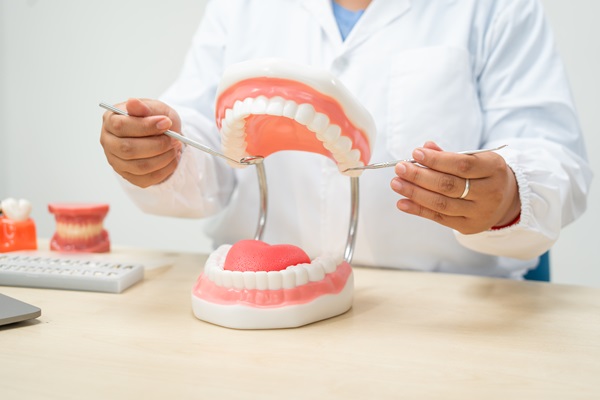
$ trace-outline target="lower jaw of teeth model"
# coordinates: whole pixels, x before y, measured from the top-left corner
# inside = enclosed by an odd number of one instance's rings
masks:
[[[255,239],[222,246],[210,255],[192,291],[192,309],[197,318],[214,324],[237,329],[268,329],[297,327],[339,315],[351,309],[353,294],[353,273],[350,265],[358,210],[358,176],[362,172],[345,170],[368,164],[371,154],[371,142],[374,138],[375,128],[371,116],[343,85],[327,72],[272,59],[245,62],[229,67],[224,74],[217,92],[216,123],[221,135],[223,153],[232,160],[256,156],[262,159],[275,152],[285,150],[307,151],[324,155],[335,162],[340,172],[351,177],[352,191],[352,213],[345,255],[322,255],[311,260],[302,249],[288,244],[270,246],[260,240],[266,217],[266,181],[263,162],[256,164],[261,190],[261,214]],[[230,163],[234,167],[248,167],[239,163]]]
[[[30,202],[23,199],[17,200],[13,198],[4,199],[0,204],[0,253],[22,250],[33,250],[37,249],[37,239],[35,223],[29,216],[32,208]]]
[[[51,240],[50,245],[51,250],[63,252],[86,252],[101,253],[110,251],[110,242],[108,233],[103,227],[103,221],[109,209],[108,204],[51,204],[47,207],[51,213],[55,215],[56,223],[56,231]]]
[[[321,256],[311,261],[305,254],[300,260],[289,257],[280,257],[282,252],[291,254],[304,253],[301,249],[290,245],[280,245],[270,246],[260,241],[248,240],[238,242],[233,245],[223,245],[210,255],[205,265],[204,272],[197,281],[192,293],[192,304],[195,315],[200,319],[222,326],[240,329],[260,329],[297,327],[344,313],[351,308],[353,292],[353,277],[350,265],[339,257]],[[257,268],[248,268],[248,259],[254,260]]]

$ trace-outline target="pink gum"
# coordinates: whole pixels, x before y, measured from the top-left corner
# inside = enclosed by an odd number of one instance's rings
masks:
[[[349,121],[341,105],[333,98],[317,91],[311,87],[293,80],[263,77],[250,79],[239,82],[223,92],[218,99],[216,114],[217,126],[221,130],[221,122],[225,115],[225,110],[233,108],[235,101],[251,97],[264,96],[268,98],[279,96],[287,100],[293,100],[299,104],[306,103],[313,105],[316,111],[328,116],[331,123],[340,126],[343,135],[351,139],[354,149],[360,150],[362,163],[368,164],[370,157],[370,144],[364,133]],[[246,128],[248,146],[247,150],[249,154],[255,154],[265,157],[276,151],[285,150],[297,150],[315,152],[333,159],[330,153],[315,136],[315,134],[296,122],[285,117],[265,116],[250,116]]]
[[[344,262],[337,267],[335,272],[327,274],[323,280],[316,282],[310,282],[304,285],[289,289],[270,290],[246,289],[241,290],[237,289],[220,287],[210,280],[205,274],[201,274],[196,283],[192,292],[194,296],[209,302],[224,305],[241,305],[260,308],[277,308],[292,305],[304,304],[324,295],[332,295],[340,293],[344,288],[348,279],[352,272],[351,266],[346,262]]]

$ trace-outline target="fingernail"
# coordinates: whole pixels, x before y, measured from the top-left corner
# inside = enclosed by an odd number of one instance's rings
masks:
[[[156,124],[156,128],[160,130],[165,130],[169,128],[170,126],[170,122],[169,120],[165,118],[166,119],[162,119],[157,123]]]
[[[403,201],[398,201],[397,206],[399,210],[403,211],[407,211],[410,209],[410,205],[407,202]]]
[[[396,172],[398,175],[402,175],[406,173],[407,170],[405,165],[401,163],[400,163],[396,165]]]
[[[425,154],[420,150],[414,150],[413,154],[413,158],[418,161],[420,161],[424,160],[425,156]]]
[[[392,189],[396,191],[400,191],[402,188],[402,184],[400,180],[398,179],[393,179],[391,183],[391,185]]]

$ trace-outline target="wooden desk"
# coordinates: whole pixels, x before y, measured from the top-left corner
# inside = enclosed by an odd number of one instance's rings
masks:
[[[0,399],[207,399],[242,398],[261,399],[387,399],[391,398],[478,399],[580,399],[600,398],[600,289],[449,275],[355,268],[355,298],[352,310],[341,316],[297,329],[262,331],[240,331],[214,326],[196,319],[191,312],[190,291],[206,258],[196,254],[178,254],[172,267],[149,271],[144,281],[121,294],[114,294],[2,287],[0,292],[41,307],[43,315],[35,322],[0,328]]]

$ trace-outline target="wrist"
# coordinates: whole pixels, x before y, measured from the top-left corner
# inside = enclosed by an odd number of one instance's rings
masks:
[[[519,212],[515,218],[509,222],[504,224],[497,225],[490,228],[490,230],[498,230],[510,227],[519,223],[520,221],[521,213]]]

